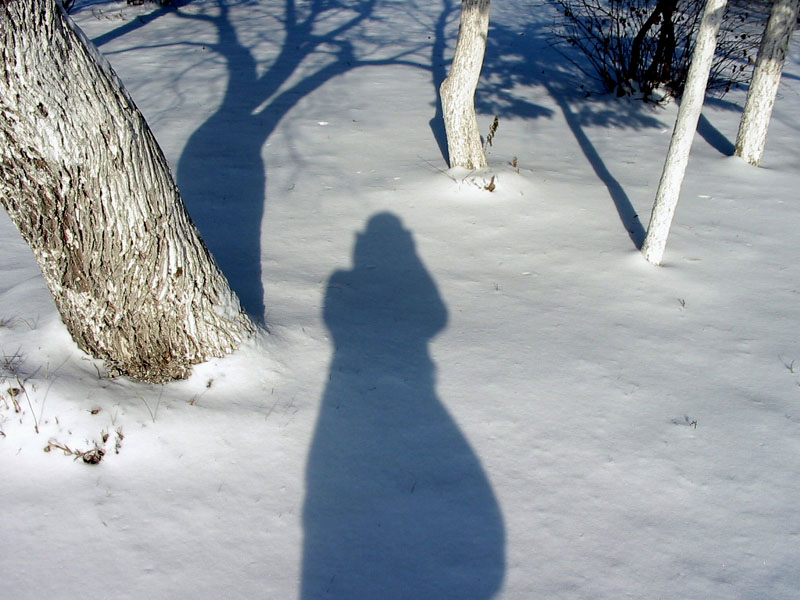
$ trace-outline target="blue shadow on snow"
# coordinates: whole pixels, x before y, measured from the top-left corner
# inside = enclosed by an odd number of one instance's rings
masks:
[[[336,271],[328,281],[323,318],[334,339],[335,350],[307,464],[301,598],[392,599],[439,600],[443,598],[488,599],[500,589],[504,573],[504,527],[501,512],[482,465],[435,391],[435,367],[428,350],[429,341],[447,325],[447,311],[435,285],[416,252],[411,234],[393,214],[383,213],[371,217],[364,232],[357,234],[352,269]]]

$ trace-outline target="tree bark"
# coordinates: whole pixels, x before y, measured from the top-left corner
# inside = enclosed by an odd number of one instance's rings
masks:
[[[112,371],[145,381],[160,382],[187,376],[191,365],[232,351],[254,328],[207,250],[184,207],[166,161],[147,124],[109,65],[53,0],[0,0],[0,200],[34,253],[66,327],[80,348],[107,363]]]
[[[797,19],[800,0],[775,0],[760,46],[737,137],[735,154],[755,166],[759,165],[765,148],[767,133],[791,36]]]
[[[692,143],[704,100],[705,93],[716,46],[716,39],[722,19],[727,0],[707,0],[697,37],[696,44],[668,152],[658,189],[642,251],[646,261],[656,265],[661,264],[670,228],[679,197]]]
[[[440,89],[451,167],[459,166],[471,169],[478,169],[487,166],[485,154],[481,141],[475,112],[474,99],[482,67],[488,35],[490,0],[462,0],[462,5],[459,34],[450,73],[442,84]]]

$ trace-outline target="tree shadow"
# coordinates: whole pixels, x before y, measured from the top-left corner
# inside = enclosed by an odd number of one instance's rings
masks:
[[[431,64],[430,68],[435,95],[435,114],[429,123],[431,130],[446,165],[450,165],[449,153],[441,99],[441,86],[447,76],[447,69],[445,56],[448,44],[447,29],[455,15],[456,19],[461,15],[456,10],[453,0],[442,0],[442,8],[435,23],[433,41],[431,45]]]
[[[725,156],[733,156],[735,152],[735,145],[709,121],[705,114],[701,113],[698,121],[697,132],[707,143],[721,154]]]
[[[99,47],[149,24],[160,17],[176,10],[176,9],[188,4],[193,0],[173,0],[173,2],[165,5],[155,4],[152,5],[153,10],[146,14],[139,15],[134,19],[123,24],[115,29],[93,39],[92,41],[99,49]],[[90,8],[90,6],[81,6],[82,9]]]
[[[511,28],[502,24],[494,25],[490,32],[484,69],[488,84],[482,87],[475,101],[480,110],[501,116],[512,116],[532,119],[552,116],[552,112],[542,108],[514,91],[541,87],[545,89],[560,109],[570,130],[591,167],[607,189],[623,226],[635,247],[640,249],[645,237],[645,230],[630,199],[619,181],[615,178],[584,130],[587,125],[623,129],[661,128],[663,124],[652,115],[653,107],[642,102],[621,100],[607,94],[594,95],[587,91],[578,56],[569,62],[554,48],[548,28],[539,22],[520,28]]]
[[[178,184],[204,239],[237,293],[246,311],[263,324],[265,310],[261,266],[262,220],[266,195],[266,169],[261,154],[262,148],[281,120],[299,101],[331,79],[353,68],[358,61],[352,43],[343,37],[344,33],[370,17],[377,0],[343,3],[320,0],[312,0],[308,9],[296,6],[294,0],[286,0],[281,17],[284,30],[284,39],[276,57],[262,73],[248,46],[242,43],[230,19],[230,3],[218,1],[216,15],[179,13],[183,18],[203,21],[214,26],[219,39],[209,48],[225,61],[228,73],[227,86],[220,106],[190,137],[181,156],[177,171]],[[303,61],[314,53],[324,54],[328,61],[314,72],[286,86]]]
[[[262,221],[266,196],[267,171],[261,155],[262,149],[281,121],[298,102],[334,78],[361,67],[401,65],[437,73],[431,63],[430,48],[439,48],[440,39],[387,41],[367,29],[366,23],[381,24],[388,18],[374,15],[379,0],[310,0],[304,3],[290,0],[265,6],[282,25],[282,41],[275,57],[266,66],[255,59],[247,44],[243,43],[231,20],[231,7],[250,4],[247,0],[236,2],[217,0],[215,14],[175,11],[179,17],[211,24],[217,33],[217,43],[205,44],[182,41],[175,43],[207,47],[226,63],[228,78],[222,101],[216,110],[189,138],[178,164],[177,181],[187,206],[203,237],[247,312],[257,321],[264,323],[264,290],[261,275]],[[389,10],[408,11],[406,6],[389,6]]]
[[[183,19],[201,21],[213,27],[218,39],[212,44],[183,40],[167,40],[163,45],[181,45],[209,49],[225,63],[228,75],[222,101],[211,116],[191,135],[177,165],[177,180],[187,206],[204,239],[250,316],[263,324],[265,308],[261,267],[262,227],[268,173],[261,152],[270,136],[298,102],[333,78],[360,67],[401,65],[431,73],[436,111],[429,125],[446,165],[448,156],[438,88],[448,73],[446,55],[455,38],[460,7],[454,0],[443,0],[436,6],[416,0],[406,3],[380,3],[381,13],[376,15],[379,0],[287,0],[263,5],[244,0],[219,0],[207,11],[181,10],[181,6],[154,10],[151,21],[168,11]],[[590,164],[608,189],[625,228],[636,245],[644,235],[628,197],[583,131],[587,125],[632,128],[664,126],[642,106],[631,103],[626,111],[620,111],[617,99],[595,98],[588,102],[581,91],[582,77],[553,50],[547,28],[540,23],[513,25],[492,23],[484,65],[484,80],[476,97],[476,108],[485,114],[532,119],[552,117],[553,111],[530,100],[523,92],[542,85],[556,101]],[[266,11],[281,23],[280,35],[271,30],[269,42],[279,46],[267,65],[257,60],[250,49],[253,41],[243,42],[231,19],[231,11],[239,6]],[[391,26],[394,11],[419,21],[421,34],[406,35]],[[147,24],[139,20],[97,39],[101,44]]]
[[[211,52],[225,64],[228,75],[222,100],[217,108],[189,138],[176,167],[177,182],[186,205],[203,238],[248,313],[258,322],[264,324],[265,310],[261,263],[262,229],[268,174],[261,152],[270,136],[299,101],[332,79],[358,68],[400,65],[430,73],[434,91],[435,113],[429,124],[444,161],[448,165],[447,145],[438,88],[447,75],[446,51],[456,37],[460,4],[452,0],[444,0],[437,6],[416,0],[406,3],[381,3],[377,0],[286,0],[263,5],[247,0],[218,0],[202,10],[180,10],[192,0],[182,0],[173,6],[156,9],[94,40],[101,45],[130,33],[169,13],[182,19],[212,25],[217,41],[211,43],[182,39],[166,39],[158,46],[188,46]],[[254,40],[243,41],[230,16],[237,7],[259,10],[280,22],[282,31],[265,33],[262,37],[279,46],[269,63],[257,60],[250,49]],[[401,14],[420,23],[416,37],[391,27],[391,21]],[[526,106],[526,114],[547,115],[546,109]]]
[[[580,148],[597,176],[603,183],[607,189],[621,221],[636,249],[641,249],[645,238],[646,232],[630,199],[622,186],[609,170],[581,126],[580,118],[572,109],[567,98],[549,85],[545,85],[562,111],[566,121]]]
[[[704,113],[701,113],[698,123],[697,132],[710,146],[724,156],[733,156],[735,152],[735,146],[733,142],[713,125]],[[706,97],[704,105],[712,106],[718,109],[740,113],[742,112],[743,107],[736,103],[724,99],[713,97]]]
[[[352,269],[334,272],[328,283],[323,315],[334,341],[335,350],[307,464],[301,598],[412,598],[422,600],[489,598],[500,589],[504,573],[504,528],[501,512],[479,460],[438,397],[435,388],[435,367],[428,349],[429,341],[447,325],[447,311],[435,285],[416,252],[412,236],[395,215],[384,213],[371,217],[364,232],[356,235]]]

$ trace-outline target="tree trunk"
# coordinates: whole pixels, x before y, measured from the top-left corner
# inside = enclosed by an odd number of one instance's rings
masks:
[[[459,166],[474,169],[484,168],[487,164],[485,154],[481,142],[474,105],[474,98],[479,79],[484,57],[488,33],[490,6],[490,0],[462,0],[462,5],[459,34],[450,73],[441,86],[441,99],[446,131],[451,167]]]
[[[145,381],[160,382],[187,376],[191,365],[232,351],[254,329],[199,236],[184,207],[166,161],[147,124],[107,62],[67,17],[55,0],[0,0],[0,200],[34,253],[63,320],[78,346],[96,358],[105,359],[112,371]]]
[[[674,22],[674,14],[677,7],[677,0],[663,0],[658,4],[661,8],[661,25],[658,40],[651,64],[645,73],[644,78],[646,93],[650,93],[658,86],[671,83],[672,77],[672,64],[676,46]]]
[[[652,12],[644,22],[634,38],[631,46],[630,59],[625,75],[625,81],[618,86],[617,95],[622,96],[631,92],[633,81],[648,83],[649,72],[657,65],[658,56],[657,50],[650,67],[639,77],[639,71],[643,68],[642,47],[651,29],[657,24],[661,23],[661,31],[659,39],[659,48],[665,35],[666,18],[670,19],[669,24],[672,28],[671,18],[677,0],[658,0]],[[665,14],[669,10],[669,17]]]
[[[704,100],[705,93],[716,46],[716,38],[722,19],[727,0],[707,0],[705,9],[697,36],[696,44],[668,152],[658,189],[642,251],[647,261],[658,266],[661,263],[689,157],[689,154]]]
[[[755,67],[737,137],[735,154],[755,166],[759,165],[763,154],[769,124],[782,72],[792,33],[797,19],[800,0],[775,0],[760,46]]]

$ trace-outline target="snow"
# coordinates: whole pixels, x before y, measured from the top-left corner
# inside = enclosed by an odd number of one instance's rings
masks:
[[[270,328],[229,357],[197,366],[190,380],[157,387],[103,377],[102,365],[79,352],[65,331],[31,254],[6,216],[0,214],[0,461],[4,481],[0,489],[0,583],[5,598],[565,598],[796,598],[800,583],[800,287],[797,134],[800,129],[800,47],[796,38],[784,72],[761,169],[730,156],[745,92],[706,102],[662,266],[648,266],[633,241],[647,222],[677,110],[597,95],[547,43],[549,12],[519,0],[496,3],[477,111],[485,134],[495,114],[500,118],[486,173],[448,172],[436,138],[437,51],[452,57],[460,3],[377,2],[370,14],[332,8],[305,30],[299,23],[324,3],[297,2],[297,27],[288,27],[281,2],[192,0],[173,10],[106,0],[78,0],[72,17],[110,60],[161,142],[201,233],[249,310]],[[103,446],[104,460],[92,466],[50,445],[81,451]],[[481,189],[494,175],[496,190]]]

